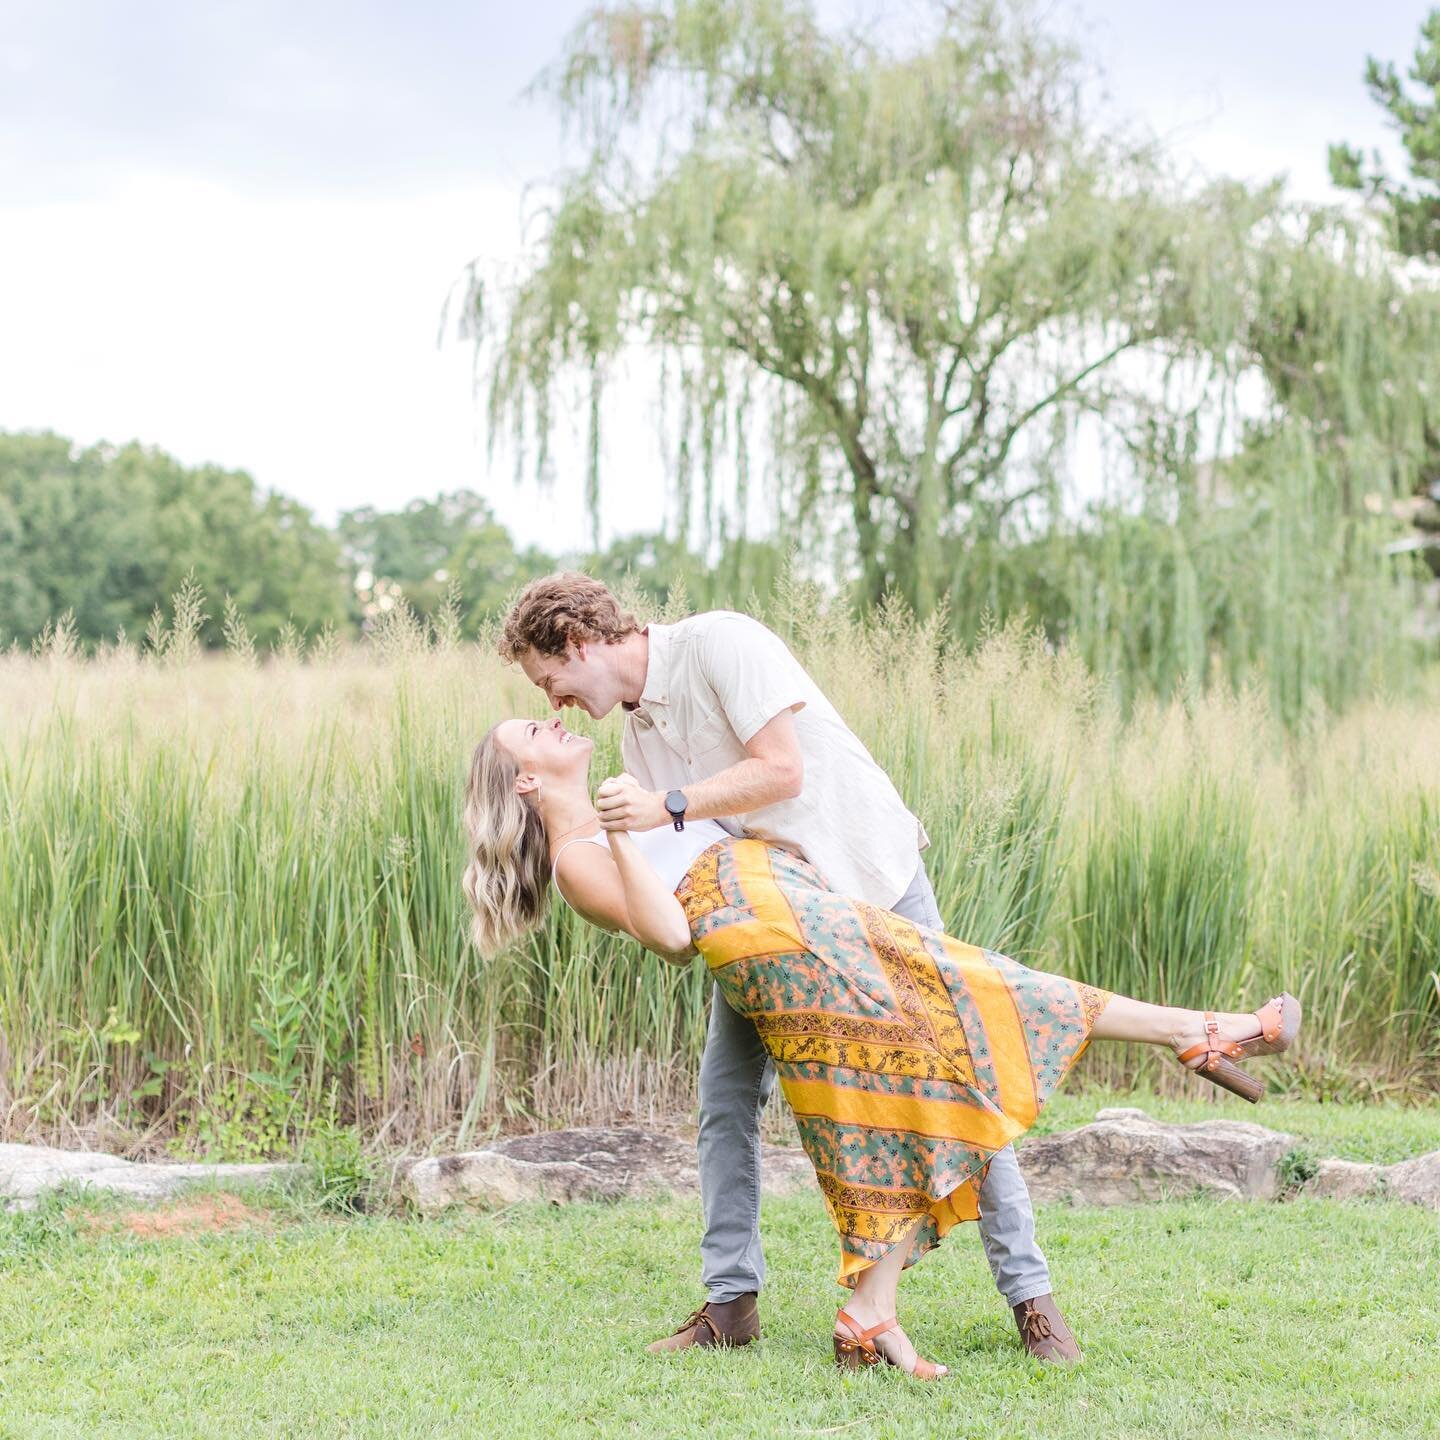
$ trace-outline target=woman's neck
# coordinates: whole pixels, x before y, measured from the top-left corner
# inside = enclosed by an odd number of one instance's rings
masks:
[[[589,833],[589,827],[599,822],[585,785],[543,790],[540,803],[540,812],[547,838],[552,848],[575,835]]]

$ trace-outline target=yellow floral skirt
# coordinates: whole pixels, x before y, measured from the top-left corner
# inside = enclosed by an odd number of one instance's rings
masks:
[[[919,1217],[905,1264],[913,1264],[957,1222],[979,1218],[978,1191],[990,1158],[1027,1130],[1089,1042],[1091,1026],[1110,998],[1107,992],[1028,967],[826,888],[817,871],[788,852],[753,839],[727,839],[700,855],[677,888],[695,941],[727,1002],[754,1023],[771,1056],[840,1239],[842,1285],[883,1256]]]

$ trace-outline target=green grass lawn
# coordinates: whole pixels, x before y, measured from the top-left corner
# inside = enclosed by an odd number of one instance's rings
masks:
[[[973,1227],[964,1227],[905,1278],[902,1315],[923,1350],[955,1371],[940,1387],[925,1387],[893,1371],[840,1377],[828,1356],[836,1241],[815,1199],[767,1201],[763,1223],[771,1265],[762,1343],[746,1351],[649,1358],[642,1348],[696,1302],[699,1211],[695,1202],[524,1209],[427,1221],[380,1217],[341,1221],[279,1209],[256,1225],[190,1238],[148,1239],[91,1229],[114,1205],[0,1217],[0,1432],[7,1436],[626,1436],[1067,1437],[1435,1437],[1440,1431],[1440,1293],[1435,1274],[1440,1219],[1410,1206],[1309,1201],[1272,1205],[1196,1201],[1108,1211],[1047,1207],[1038,1218],[1058,1292],[1089,1358],[1074,1372],[1042,1368],[1026,1357],[990,1282]]]

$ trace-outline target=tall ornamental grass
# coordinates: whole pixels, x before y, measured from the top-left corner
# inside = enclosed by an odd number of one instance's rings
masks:
[[[541,697],[486,644],[463,643],[443,624],[428,631],[401,615],[358,650],[205,657],[174,634],[81,661],[61,642],[42,655],[0,657],[0,1109],[5,1137],[85,1135],[140,1148],[168,1143],[242,1155],[281,1149],[314,1126],[350,1123],[397,1145],[466,1140],[504,1124],[673,1116],[690,1106],[710,988],[699,965],[680,971],[581,923],[560,904],[532,941],[488,962],[468,948],[461,890],[461,795],[470,747],[497,717],[540,713]],[[1259,694],[1212,690],[1118,712],[1109,686],[1017,628],[989,633],[968,650],[946,649],[942,621],[918,623],[896,608],[857,623],[791,586],[778,591],[767,612],[924,820],[932,842],[926,860],[954,934],[1103,986],[1177,1004],[1252,1008],[1283,986],[1303,997],[1310,1017],[1296,1063],[1266,1068],[1272,1083],[1323,1096],[1430,1093],[1440,1075],[1440,716],[1433,703],[1376,701],[1337,718],[1315,711],[1299,730],[1278,723]],[[1081,1067],[1088,1076],[1198,1086],[1156,1057],[1094,1048]],[[618,715],[596,726],[574,711],[567,722],[597,739],[592,780],[618,770]]]

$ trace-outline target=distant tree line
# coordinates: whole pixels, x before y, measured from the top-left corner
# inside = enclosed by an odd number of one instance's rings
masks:
[[[27,646],[68,611],[78,640],[85,646],[143,636],[153,617],[191,577],[208,598],[200,642],[221,647],[225,604],[231,600],[260,648],[275,646],[288,627],[311,636],[328,628],[358,636],[375,617],[402,602],[429,616],[454,594],[465,633],[474,634],[526,580],[564,564],[580,566],[616,584],[632,575],[663,602],[681,583],[697,604],[712,604],[769,590],[784,558],[774,544],[738,541],[725,545],[715,563],[662,535],[626,536],[596,555],[561,555],[518,545],[482,497],[468,489],[415,500],[395,512],[365,507],[344,512],[330,529],[297,500],[262,490],[246,472],[211,466],[187,467],[161,450],[136,444],[81,447],[54,433],[0,432],[0,647]]]
[[[53,433],[0,433],[0,643],[29,642],[49,622],[70,611],[81,641],[113,640],[120,631],[138,640],[156,606],[168,600],[190,572],[211,597],[233,596],[258,640],[271,641],[289,618],[306,629],[345,622],[349,612],[339,540],[295,500],[259,491],[248,474],[212,466],[186,467],[162,451],[137,444],[79,447]],[[203,638],[207,644],[221,643],[220,619],[210,617]]]

